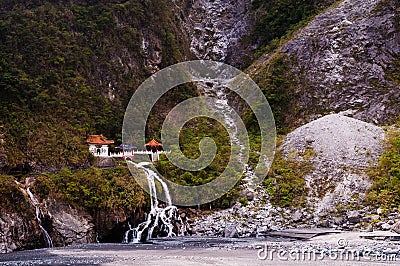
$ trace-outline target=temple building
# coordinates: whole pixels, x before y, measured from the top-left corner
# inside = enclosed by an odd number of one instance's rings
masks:
[[[154,138],[149,142],[144,145],[145,150],[138,150],[137,147],[129,144],[122,144],[114,148],[118,151],[109,151],[109,144],[114,144],[114,140],[109,140],[102,135],[89,135],[86,142],[89,146],[89,152],[93,154],[96,157],[102,157],[102,159],[109,158],[122,158],[128,160],[133,160],[135,154],[144,155],[148,155],[153,163],[159,160],[159,155],[164,152],[163,145],[155,140]]]
[[[158,142],[153,138],[151,141],[145,144],[145,147],[148,152],[151,152],[150,157],[150,159],[154,162],[159,160],[159,155],[162,151],[163,153],[163,146],[162,144]]]
[[[114,140],[109,140],[101,134],[102,135],[89,135],[88,140],[87,138],[86,143],[88,143],[89,147],[89,152],[90,152],[95,156],[101,157],[104,156],[108,157],[109,155],[109,149],[108,145],[114,143]]]

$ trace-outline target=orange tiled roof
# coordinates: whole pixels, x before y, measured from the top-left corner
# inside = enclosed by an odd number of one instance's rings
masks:
[[[162,146],[162,144],[158,142],[153,138],[150,142],[146,143],[145,146]]]
[[[101,134],[102,135],[89,135],[88,139],[85,141],[89,144],[102,144],[106,145],[114,143],[114,140],[109,140]]]

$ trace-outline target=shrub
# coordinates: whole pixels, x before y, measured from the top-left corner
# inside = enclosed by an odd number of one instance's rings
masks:
[[[366,204],[387,208],[400,207],[400,130],[392,130],[387,133],[386,140],[384,144],[385,150],[379,158],[377,166],[369,168],[368,173],[372,182],[372,185],[367,192],[365,200]]]
[[[300,206],[304,205],[308,191],[305,181],[303,177],[312,171],[312,164],[308,160],[312,157],[314,153],[312,149],[307,149],[304,153],[299,155],[304,159],[300,161],[293,158],[289,158],[285,159],[281,150],[277,151],[276,155],[266,179],[263,182],[266,190],[270,195],[272,204],[283,207],[296,206]]]

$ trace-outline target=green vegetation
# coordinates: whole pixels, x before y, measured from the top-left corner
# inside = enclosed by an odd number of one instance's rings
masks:
[[[263,65],[258,71],[258,75],[253,77],[254,80],[258,85],[266,97],[273,111],[278,134],[286,134],[289,130],[297,118],[296,111],[297,113],[296,104],[297,100],[296,88],[297,84],[294,75],[291,73],[289,63],[289,58],[283,55],[276,55],[269,60],[268,64]],[[246,124],[247,127],[257,123],[255,117],[252,116],[247,119]]]
[[[125,108],[135,88],[150,74],[149,69],[145,68],[145,57],[141,48],[143,34],[152,43],[160,43],[155,49],[161,50],[163,56],[159,68],[180,61],[185,53],[183,48],[185,40],[177,26],[168,1],[151,0],[147,1],[92,1],[88,2],[64,1],[25,1],[9,0],[0,2],[0,125],[4,125],[4,147],[9,168],[15,168],[40,171],[47,168],[58,169],[63,167],[82,168],[89,166],[90,158],[84,140],[88,134],[102,133],[111,139],[120,140],[122,120]],[[185,89],[177,93],[188,94]]]
[[[400,134],[399,130],[392,130],[387,133],[384,153],[379,157],[379,161],[377,166],[370,169],[368,173],[373,184],[369,189],[366,196],[365,202],[370,205],[377,206],[384,208],[400,208]]]
[[[98,210],[105,209],[110,209],[123,211],[128,214],[136,208],[145,205],[145,200],[143,191],[139,186],[131,175],[127,167],[118,167],[113,169],[101,170],[97,168],[92,168],[82,171],[72,171],[68,169],[62,169],[59,173],[53,174],[42,174],[36,177],[36,181],[32,189],[35,194],[41,198],[51,197],[53,199],[60,199],[67,203],[77,207],[83,207],[93,213]]]
[[[164,156],[162,155],[159,162],[156,165],[157,170],[167,179],[173,182],[183,185],[201,185],[209,182],[220,176],[225,169],[229,161],[231,154],[230,139],[228,133],[224,128],[223,125],[212,119],[204,117],[199,117],[188,121],[180,132],[180,148],[184,156],[191,159],[197,159],[200,155],[199,144],[200,140],[206,137],[210,137],[215,141],[217,148],[217,154],[211,163],[204,169],[197,171],[186,171],[175,166]],[[216,207],[229,207],[237,198],[239,194],[239,184],[237,184],[225,196],[212,203]]]
[[[0,175],[0,211],[13,212],[29,215],[29,214],[33,214],[28,202],[19,188],[14,179],[14,177],[7,175]]]
[[[271,195],[271,202],[275,205],[282,207],[287,207],[291,206],[298,207],[304,205],[308,191],[305,183],[304,176],[312,171],[312,165],[309,159],[315,156],[313,149],[307,148],[304,152],[296,155],[290,154],[285,158],[281,150],[277,151],[276,155],[267,177],[263,182],[267,192]]]
[[[269,1],[261,0],[252,1],[252,7],[256,16],[258,17],[253,35],[253,37],[261,47],[258,56],[265,52],[269,52],[278,48],[282,38],[291,34],[295,30],[304,25],[315,15],[320,11],[334,2],[334,1],[286,0],[273,0]]]

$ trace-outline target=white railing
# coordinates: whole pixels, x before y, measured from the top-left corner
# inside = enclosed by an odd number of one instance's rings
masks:
[[[129,151],[119,152],[115,153],[111,152],[109,154],[99,153],[101,154],[95,153],[91,153],[96,157],[128,157],[133,156],[136,154],[142,154],[142,155],[146,154],[150,155],[155,154],[165,153],[165,151],[160,151],[153,153],[152,151],[136,150],[132,150],[134,151]]]

